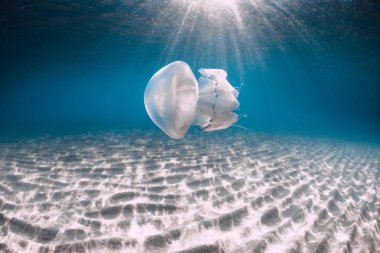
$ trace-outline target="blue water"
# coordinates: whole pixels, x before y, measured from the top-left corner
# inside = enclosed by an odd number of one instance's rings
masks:
[[[153,253],[340,252],[376,252],[380,244],[380,2],[375,0],[60,0],[38,1],[24,0],[1,0],[0,5],[0,252],[120,252]],[[238,114],[248,116],[238,121],[237,125],[223,131],[203,132],[194,126],[181,141],[171,139],[151,121],[144,108],[144,90],[151,76],[162,67],[176,60],[187,62],[195,73],[198,68],[221,68],[226,70],[231,84],[240,88]]]
[[[207,15],[190,10],[187,19],[183,19],[187,9],[183,7],[174,7],[164,1],[91,1],[36,3],[25,1],[5,1],[1,9],[0,80],[0,109],[1,133],[15,135],[34,133],[50,133],[139,128],[156,128],[145,112],[143,101],[143,93],[148,80],[158,69],[174,60],[186,61],[194,70],[202,67],[227,69],[229,81],[237,87],[244,83],[240,95],[241,108],[238,113],[249,115],[238,123],[250,130],[268,132],[278,132],[374,140],[378,140],[380,133],[380,19],[380,5],[374,1],[328,1],[269,1],[255,6],[246,3],[239,7],[243,28],[232,18],[224,23],[218,23],[230,17],[222,11],[215,12],[216,18],[208,19]]]

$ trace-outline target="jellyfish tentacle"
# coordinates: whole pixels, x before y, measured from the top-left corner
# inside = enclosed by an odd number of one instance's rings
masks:
[[[234,124],[230,126],[233,127],[239,128],[244,130],[248,130],[246,129],[248,128],[242,125],[237,124]]]

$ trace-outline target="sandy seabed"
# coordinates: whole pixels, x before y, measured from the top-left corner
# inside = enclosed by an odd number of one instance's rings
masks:
[[[132,131],[124,134],[114,133],[101,133],[17,140],[4,140],[0,142],[0,252],[184,252],[189,253],[242,252],[380,252],[380,147],[375,145],[334,140],[262,134],[246,131],[192,134],[182,141],[171,140],[159,132]]]

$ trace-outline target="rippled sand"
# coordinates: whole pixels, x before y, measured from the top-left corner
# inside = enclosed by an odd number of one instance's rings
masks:
[[[247,131],[212,134],[192,134],[183,141],[170,140],[160,133],[135,131],[125,134],[100,133],[59,138],[42,138],[19,141],[1,141],[0,149],[0,252],[181,252],[194,253],[229,252],[380,252],[380,148],[376,146],[339,141],[263,135]]]

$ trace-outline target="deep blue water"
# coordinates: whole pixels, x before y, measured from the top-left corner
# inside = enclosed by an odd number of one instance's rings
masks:
[[[174,7],[166,1],[2,1],[0,11],[0,109],[1,134],[20,135],[32,133],[53,133],[98,130],[127,130],[133,128],[155,128],[145,111],[143,100],[144,89],[151,76],[161,67],[174,60],[186,61],[194,70],[202,67],[227,69],[229,81],[237,87],[244,82],[239,99],[241,104],[239,113],[249,115],[238,123],[249,129],[267,132],[279,132],[378,140],[380,135],[380,5],[375,1],[366,0],[338,1],[266,1],[257,7],[247,4],[239,6],[244,28],[238,28],[237,21],[221,11],[215,11],[216,18],[209,17],[202,11],[190,11],[186,20],[185,7]]]

